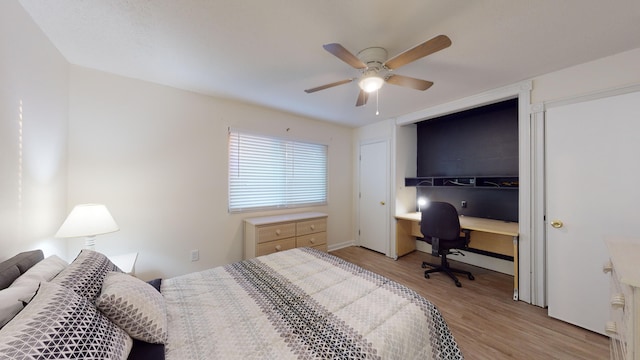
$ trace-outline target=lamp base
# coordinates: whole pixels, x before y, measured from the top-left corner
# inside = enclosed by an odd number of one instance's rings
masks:
[[[89,236],[85,237],[85,249],[94,250],[95,252],[95,237],[97,236],[93,235],[95,236]]]

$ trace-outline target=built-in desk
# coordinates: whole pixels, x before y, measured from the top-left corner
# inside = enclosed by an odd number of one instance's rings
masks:
[[[509,222],[497,220],[464,216],[460,216],[460,224],[462,229],[467,229],[472,231],[469,247],[472,249],[501,255],[512,258],[514,263],[514,288],[513,299],[518,301],[518,242],[519,228],[517,222]],[[397,256],[402,256],[416,249],[416,237],[423,237],[420,228],[421,212],[415,212],[414,213],[402,214],[396,216],[396,250]]]

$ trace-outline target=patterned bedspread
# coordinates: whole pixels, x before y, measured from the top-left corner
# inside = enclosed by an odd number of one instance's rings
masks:
[[[299,248],[165,280],[162,283],[162,292],[166,301],[169,330],[166,354],[167,360],[202,359],[463,359],[462,355],[439,311],[428,301],[413,291],[397,283],[326,253],[306,248]]]

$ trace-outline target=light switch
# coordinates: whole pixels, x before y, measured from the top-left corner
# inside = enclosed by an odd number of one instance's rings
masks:
[[[191,261],[194,262],[199,260],[199,250],[197,249],[195,249],[191,251]]]

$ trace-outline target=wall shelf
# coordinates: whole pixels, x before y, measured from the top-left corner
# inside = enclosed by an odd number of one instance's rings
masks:
[[[457,177],[421,177],[405,178],[405,186],[412,187],[454,187],[477,188],[510,189],[518,189],[519,183],[519,178],[512,176],[483,176]]]

